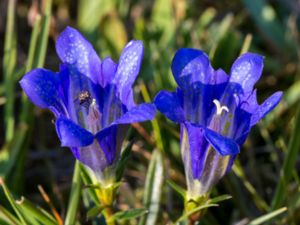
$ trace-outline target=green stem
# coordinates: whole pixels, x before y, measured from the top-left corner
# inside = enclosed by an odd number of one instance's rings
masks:
[[[287,184],[290,180],[294,171],[298,153],[299,153],[300,147],[300,105],[297,110],[294,128],[290,141],[287,154],[285,158],[284,163],[282,169],[280,173],[280,177],[279,182],[277,186],[275,194],[272,201],[271,209],[272,211],[278,208],[282,205],[283,201],[287,196],[288,194],[286,190],[286,186]]]
[[[5,37],[4,51],[3,66],[3,70],[5,86],[5,94],[6,98],[5,111],[5,120],[6,126],[5,139],[7,143],[11,142],[14,135],[14,126],[15,122],[14,117],[14,89],[13,74],[15,69],[17,52],[16,47],[16,35],[14,27],[15,23],[15,12],[16,0],[9,0],[8,3],[7,19]]]
[[[80,196],[81,190],[81,185],[80,168],[80,163],[77,161],[76,161],[74,169],[73,177],[72,182],[71,193],[69,199],[69,201],[64,225],[65,224],[75,224],[76,222],[76,216],[79,203]]]

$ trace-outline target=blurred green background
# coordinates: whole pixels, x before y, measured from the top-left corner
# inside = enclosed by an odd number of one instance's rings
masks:
[[[136,102],[151,101],[160,89],[174,90],[177,86],[171,74],[170,65],[175,51],[182,47],[190,47],[204,50],[209,56],[215,69],[222,68],[228,73],[235,58],[245,51],[255,52],[265,56],[264,74],[256,86],[260,103],[272,93],[278,90],[284,91],[283,99],[277,108],[253,129],[232,170],[214,189],[212,195],[229,194],[234,198],[221,203],[219,207],[210,209],[199,224],[248,224],[251,220],[253,224],[300,224],[300,181],[299,174],[300,164],[298,154],[300,143],[300,121],[298,108],[300,97],[299,65],[300,51],[299,27],[300,3],[296,0],[225,0],[221,1],[207,0],[143,0],[139,1],[121,0],[54,0],[30,1],[0,0],[0,9],[0,113],[1,117],[0,130],[0,178],[4,180],[11,193],[18,199],[22,196],[41,206],[51,214],[51,209],[55,208],[60,217],[65,220],[74,167],[74,159],[69,150],[61,148],[52,121],[55,117],[48,111],[34,107],[23,94],[18,83],[23,74],[33,68],[40,67],[58,71],[60,63],[55,51],[55,38],[67,26],[74,26],[91,42],[102,59],[110,54],[117,61],[122,49],[130,39],[143,39],[145,50],[142,68],[134,87]],[[182,211],[182,199],[165,182],[168,178],[184,188],[185,182],[179,147],[179,128],[158,113],[155,121],[142,124],[134,124],[128,136],[128,140],[135,139],[132,156],[125,172],[125,184],[121,186],[121,194],[118,198],[118,208],[123,209],[147,206],[154,215],[154,224],[165,224],[178,218]],[[5,196],[4,192],[0,192],[0,224],[16,224],[11,217],[20,217]],[[101,220],[96,223],[86,219],[89,204],[83,194],[76,215],[77,224],[101,224]],[[46,203],[39,191],[38,185],[42,186],[51,200],[51,205]],[[136,219],[128,224],[137,224]],[[281,207],[281,211],[272,212]],[[270,216],[264,221],[264,215]]]

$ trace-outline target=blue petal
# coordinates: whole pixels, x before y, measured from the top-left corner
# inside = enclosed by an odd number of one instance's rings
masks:
[[[262,73],[263,67],[263,57],[260,55],[252,53],[246,53],[242,55],[233,63],[230,74],[230,78],[229,82],[231,83],[235,83],[240,84],[245,94],[246,93],[251,92],[253,88],[254,85],[260,77]]]
[[[61,117],[57,119],[56,124],[56,130],[59,137],[61,141],[61,145],[63,146],[70,147],[82,147],[90,145],[93,141],[94,139],[93,134],[74,123],[73,121],[63,117]]]
[[[76,66],[77,70],[81,73],[89,77],[94,83],[98,83],[98,77],[101,76],[101,61],[97,54],[90,43],[75,29],[68,26],[59,36],[56,41],[56,50],[58,55],[63,62],[69,64]]]
[[[277,106],[277,105],[280,101],[283,93],[279,91],[275,93],[266,100],[260,105],[253,115],[251,119],[251,126],[255,125],[257,122],[270,112],[273,108]]]
[[[156,108],[154,105],[154,104],[149,103],[146,103],[135,106],[128,111],[122,116],[113,123],[116,124],[127,124],[140,122],[149,120],[153,120],[155,116],[156,112]]]
[[[26,94],[30,99],[33,103],[42,108],[50,108],[57,116],[61,114],[66,114],[64,106],[64,98],[62,93],[60,89],[60,85],[57,74],[51,71],[43,69],[34,69],[26,74],[21,80],[20,84]]]
[[[200,124],[204,126],[208,126],[213,115],[213,113],[216,108],[215,104],[212,101],[216,99],[220,99],[228,83],[224,82],[225,83],[220,83],[212,85],[213,84],[204,84],[200,83],[197,85],[197,89],[190,89],[182,90],[183,100],[184,110],[185,114],[185,118],[191,122]]]
[[[250,113],[246,111],[239,107],[237,107],[234,113],[234,116],[231,129],[229,136],[229,137],[233,139],[240,145],[244,142],[249,132],[251,127],[250,124],[252,113]]]
[[[182,48],[177,51],[173,59],[172,64],[172,71],[175,79],[179,87],[183,89],[187,89],[195,86],[195,84],[199,83],[205,84],[209,83],[209,81],[213,73],[213,70],[210,63],[208,56],[203,52],[199,50],[186,48]]]
[[[132,101],[132,97],[131,88],[139,72],[142,59],[143,55],[143,46],[142,41],[130,41],[126,46],[123,51],[120,57],[119,62],[119,63],[115,77],[113,82],[116,84],[118,91],[119,96],[123,104],[127,105],[128,101]]]
[[[99,77],[99,81],[102,86],[103,87],[104,87],[112,82],[113,78],[114,79],[117,68],[117,64],[109,57],[108,57],[104,59],[101,65],[102,72],[102,76]]]
[[[233,140],[229,138],[223,136],[217,133],[216,132],[206,128],[204,133],[207,140],[219,154],[223,156],[230,155],[232,156],[238,154],[240,150],[238,144]]]
[[[209,145],[205,137],[205,132],[204,128],[199,126],[195,126],[191,124],[186,122],[187,123],[184,123],[187,130],[188,136],[188,140],[190,149],[191,167],[192,165],[193,176],[195,179],[199,179],[202,175],[205,163],[206,155]]]
[[[101,104],[103,105],[101,122],[102,126],[102,127],[106,127],[110,125],[112,123],[116,121],[116,119],[122,116],[125,111],[126,113],[127,108],[126,107],[120,100],[116,95],[116,86],[113,84],[108,84],[103,90],[101,94],[102,96],[102,102]]]
[[[182,122],[185,120],[184,113],[183,109],[180,104],[180,100],[177,95],[177,93],[173,92],[164,91],[160,91],[156,96],[154,100],[154,103],[159,111],[165,115],[166,117],[175,122]]]
[[[97,133],[95,136],[101,148],[105,155],[108,165],[111,165],[114,161],[116,157],[117,147],[117,132],[118,128],[117,125],[113,125],[111,126],[106,128]]]

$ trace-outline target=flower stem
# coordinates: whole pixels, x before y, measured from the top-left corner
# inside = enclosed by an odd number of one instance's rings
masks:
[[[107,225],[115,225],[115,221],[112,219],[113,213],[114,215],[113,205],[117,189],[118,189],[119,185],[111,184],[111,185],[103,187],[100,187],[99,191],[98,192],[98,197],[102,205],[106,207],[103,210],[103,214],[105,218],[106,222]]]

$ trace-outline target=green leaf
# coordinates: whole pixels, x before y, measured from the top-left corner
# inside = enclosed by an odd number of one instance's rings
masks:
[[[215,204],[204,204],[206,205],[202,205],[193,209],[194,210],[191,210],[183,214],[175,223],[176,224],[181,222],[188,218],[189,216],[193,215],[193,214],[198,212],[204,209],[211,207],[216,207],[219,205]]]
[[[264,224],[266,222],[270,222],[276,217],[287,211],[287,208],[285,207],[279,209],[262,216],[255,219],[251,221],[248,225],[255,225]]]
[[[267,4],[265,0],[244,0],[242,1],[250,13],[251,16],[254,21],[259,28],[261,32],[263,32],[268,39],[268,41],[270,41],[279,48],[282,48],[285,44],[285,39],[284,37],[285,33],[282,25],[277,18],[275,11],[271,6],[272,5]]]
[[[156,223],[160,208],[161,195],[162,191],[162,187],[164,178],[164,174],[163,159],[162,154],[159,150],[155,150],[152,155],[152,156],[147,174],[146,179],[145,185],[144,198],[143,202],[144,204],[148,209],[149,213],[142,218],[139,224],[142,225],[155,225]]]
[[[14,225],[16,224],[18,225],[22,223],[14,216],[16,215],[14,215],[3,207],[3,206],[0,205],[0,217],[3,221],[4,219],[6,223]]]
[[[117,165],[116,172],[116,180],[119,181],[121,180],[124,172],[125,166],[127,164],[129,157],[130,159],[131,148],[132,150],[133,141],[131,141],[125,148],[122,152],[121,157]]]
[[[182,196],[185,201],[186,198],[186,190],[179,186],[177,184],[170,180],[167,180],[167,184],[177,193],[181,196]]]
[[[103,0],[80,0],[78,6],[78,23],[80,30],[85,31],[83,32],[89,33],[93,32],[98,26],[100,22],[103,17],[104,16],[113,9],[115,4],[113,0],[109,1]]]
[[[20,221],[20,224],[25,225],[27,224],[25,220],[24,216],[20,210],[19,206],[16,204],[15,200],[12,195],[11,193],[4,182],[0,176],[0,185],[3,189],[4,193],[8,200],[11,206],[15,212],[17,216]]]
[[[118,212],[113,215],[110,219],[110,220],[122,222],[123,221],[130,220],[135,218],[140,217],[148,212],[148,210],[144,208],[139,208],[141,209],[133,209],[125,211]]]
[[[29,201],[23,197],[22,198],[19,202],[18,200],[17,203],[20,207],[20,209],[23,213],[26,219],[31,221],[34,220],[39,222],[43,224],[44,225],[58,225],[58,224],[54,217],[43,209],[38,206],[37,206]]]
[[[159,45],[163,46],[168,45],[174,37],[174,33],[176,28],[174,19],[172,1],[170,0],[156,0],[154,3],[152,14],[152,21],[157,30],[161,32],[162,34]]]
[[[210,199],[209,199],[207,203],[210,204],[214,204],[227,200],[232,198],[232,196],[226,194],[224,195],[218,196],[214,198]]]
[[[272,201],[271,209],[273,210],[281,206],[281,205],[283,201],[287,196],[286,184],[289,182],[292,177],[292,174],[295,167],[296,161],[298,157],[296,156],[299,154],[300,146],[300,140],[299,136],[300,132],[300,105],[297,110],[295,124],[294,123],[294,128],[291,139],[290,139],[288,151],[286,155],[280,175],[279,183],[278,183],[275,194]]]
[[[80,175],[80,168],[79,161],[76,160],[75,166],[74,169],[72,182],[71,191],[69,198],[69,200],[66,217],[65,220],[65,224],[75,224],[78,207],[80,199],[81,189],[81,183],[82,183]]]
[[[17,57],[17,46],[15,24],[15,20],[16,0],[8,0],[6,25],[4,46],[3,67],[3,72],[5,87],[5,91],[6,103],[4,106],[4,120],[6,129],[5,132],[5,139],[6,143],[11,142],[13,138],[15,130],[14,127],[15,123],[14,114],[14,109],[15,89],[13,80],[15,69]]]

